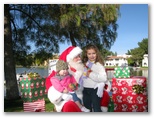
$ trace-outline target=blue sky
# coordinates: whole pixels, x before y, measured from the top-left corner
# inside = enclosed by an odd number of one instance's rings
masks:
[[[148,4],[123,4],[120,9],[121,15],[122,16],[118,19],[117,23],[119,26],[118,31],[117,29],[118,36],[115,43],[114,44],[111,48],[111,51],[116,52],[119,54],[123,54],[127,53],[128,50],[133,49],[137,47],[138,47],[138,42],[140,42],[144,39],[142,38],[148,38]]]
[[[119,26],[117,31],[118,35],[114,44],[111,48],[110,51],[115,52],[117,52],[117,54],[123,54],[127,53],[128,50],[133,49],[137,47],[138,47],[138,42],[141,42],[144,38],[148,38],[148,4],[122,4],[120,8],[120,10],[121,16],[118,18],[117,23]],[[63,50],[64,50],[69,46],[71,45],[71,43],[68,45],[67,43],[64,44],[60,45],[60,55]]]

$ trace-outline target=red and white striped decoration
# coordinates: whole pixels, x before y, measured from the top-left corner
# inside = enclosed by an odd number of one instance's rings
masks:
[[[43,99],[39,100],[38,100],[34,102],[25,102],[23,103],[24,111],[25,112],[45,112],[45,100]]]

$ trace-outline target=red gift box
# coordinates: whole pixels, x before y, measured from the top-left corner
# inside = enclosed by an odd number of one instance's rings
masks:
[[[113,78],[112,81],[112,88],[113,92],[112,93],[112,97],[114,104],[114,112],[147,112],[148,110],[147,89],[146,79],[145,77],[141,77],[135,76],[137,77],[121,79],[117,78]]]
[[[43,99],[39,99],[39,100],[32,102],[24,102],[23,105],[24,108],[24,112],[45,112],[45,100]]]

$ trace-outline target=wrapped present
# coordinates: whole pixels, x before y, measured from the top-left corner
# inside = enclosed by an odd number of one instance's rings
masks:
[[[20,86],[21,96],[24,102],[33,102],[38,100],[39,99],[45,98],[47,95],[47,91],[45,85],[45,78],[39,77],[34,77],[32,78],[29,77],[25,78],[20,78]]]
[[[43,99],[39,99],[39,100],[32,102],[23,102],[23,106],[24,112],[45,112],[45,100]]]
[[[130,67],[116,67],[114,70],[114,77],[117,78],[130,78],[131,74],[132,71]]]
[[[138,77],[135,77],[131,78],[122,78],[124,79],[114,78],[112,80],[112,91],[113,89],[112,96],[114,104],[114,112],[147,112],[148,110],[148,106],[147,89],[146,79],[145,77],[143,78]]]

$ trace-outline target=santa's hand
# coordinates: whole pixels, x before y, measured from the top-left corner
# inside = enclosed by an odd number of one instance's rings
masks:
[[[94,88],[94,89],[98,88],[97,91],[97,93],[98,97],[102,97],[103,96],[103,92],[105,84],[103,83],[97,83],[95,87]]]
[[[72,95],[68,94],[64,94],[63,93],[62,98],[66,101],[72,100]]]

